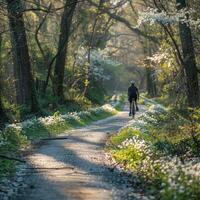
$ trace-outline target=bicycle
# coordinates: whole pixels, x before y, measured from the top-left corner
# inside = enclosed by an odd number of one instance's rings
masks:
[[[130,115],[131,113],[130,117],[131,115],[133,119],[135,116],[136,110],[135,106],[136,108],[135,103],[135,102],[134,99],[130,105],[130,112],[131,110]]]

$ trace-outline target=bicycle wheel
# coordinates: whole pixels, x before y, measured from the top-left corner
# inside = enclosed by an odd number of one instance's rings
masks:
[[[135,101],[133,101],[132,104],[132,116],[134,119],[135,115]]]

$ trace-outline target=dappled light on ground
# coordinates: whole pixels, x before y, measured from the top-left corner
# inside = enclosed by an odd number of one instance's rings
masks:
[[[30,177],[27,177],[27,184],[32,186],[32,188],[27,188],[24,193],[19,196],[18,199],[23,200],[30,199],[34,200],[42,198],[42,199],[47,200],[56,198],[60,200],[65,199],[73,200],[114,199],[122,199],[122,196],[127,195],[132,189],[129,184],[128,175],[124,172],[116,170],[118,169],[113,170],[112,167],[107,164],[105,158],[104,148],[106,140],[109,134],[117,131],[122,127],[131,119],[128,115],[127,110],[119,113],[116,117],[112,117],[107,119],[96,122],[89,126],[67,133],[66,139],[45,142],[37,151],[28,157],[30,166],[29,173]]]

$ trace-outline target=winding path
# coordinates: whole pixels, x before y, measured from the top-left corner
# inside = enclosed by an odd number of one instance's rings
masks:
[[[115,116],[94,123],[86,127],[68,132],[62,135],[56,140],[45,141],[39,148],[34,150],[27,158],[29,165],[25,181],[28,186],[24,191],[15,198],[17,200],[101,200],[122,199],[126,200],[134,198],[130,196],[131,187],[128,181],[127,175],[124,174],[116,169],[114,170],[108,165],[106,163],[104,148],[107,137],[109,133],[116,132],[130,120],[128,116],[127,107],[124,112],[120,112]]]

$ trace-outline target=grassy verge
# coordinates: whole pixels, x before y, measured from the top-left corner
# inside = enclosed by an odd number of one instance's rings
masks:
[[[11,158],[21,158],[20,152],[23,148],[27,147],[32,141],[40,139],[47,137],[51,137],[73,128],[76,128],[90,124],[90,123],[116,114],[118,109],[122,106],[123,102],[123,98],[121,97],[118,99],[114,99],[113,106],[107,104],[101,107],[88,109],[87,111],[83,111],[64,114],[57,112],[52,116],[42,118],[42,117],[38,118],[34,118],[24,121],[20,123],[12,124],[7,125],[5,129],[0,133],[0,155],[7,156]],[[10,159],[2,159],[0,156],[0,179],[14,174],[17,166],[20,162]]]
[[[158,104],[151,105],[146,112],[136,121],[133,120],[130,125],[121,129],[119,133],[111,137],[108,145],[108,149],[117,162],[121,164],[127,169],[131,170],[138,175],[138,181],[141,187],[145,188],[146,192],[155,199],[168,200],[195,200],[199,199],[200,193],[200,166],[199,149],[200,138],[198,134],[200,131],[199,119],[200,121],[200,110],[189,110],[184,112],[179,112],[176,110],[168,110]]]

